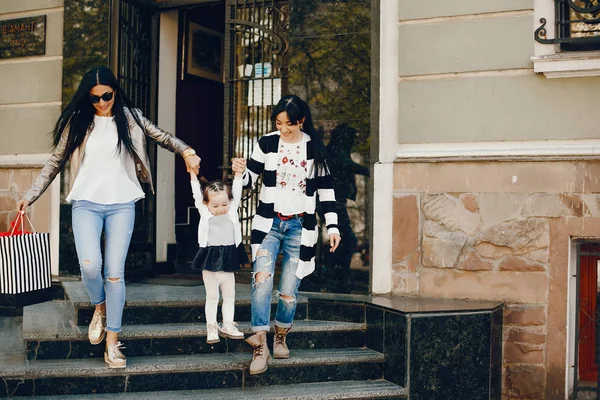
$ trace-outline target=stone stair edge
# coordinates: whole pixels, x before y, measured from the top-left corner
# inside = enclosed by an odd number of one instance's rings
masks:
[[[128,358],[128,367],[124,369],[111,369],[107,367],[102,358],[85,359],[29,361],[28,366],[11,368],[3,372],[3,379],[27,379],[77,377],[104,376],[163,373],[178,373],[212,371],[225,371],[235,369],[247,369],[251,360],[251,353],[227,353],[223,354],[209,354],[132,357]],[[320,364],[342,364],[383,363],[384,358],[383,354],[368,348],[345,348],[343,349],[332,349],[292,350],[290,359],[272,359],[269,365],[275,367],[295,366],[299,367]]]
[[[157,285],[136,283],[132,283],[128,285],[128,294],[129,300],[126,300],[125,307],[200,307],[205,305],[205,296],[203,287],[196,286],[192,287],[180,286]],[[68,299],[76,309],[89,309],[94,308],[90,302],[84,287],[81,281],[63,281],[63,288]],[[136,293],[143,289],[151,292],[153,289],[157,291],[168,292],[171,288],[176,288],[177,294],[175,298],[162,298],[158,295],[157,298],[132,299],[131,292]],[[236,305],[250,305],[249,288],[245,285],[238,284],[236,287],[236,292],[241,292],[241,295],[236,296]],[[298,304],[308,304],[308,297],[302,295],[298,295],[297,300]],[[272,296],[272,304],[277,303],[277,296]],[[244,288],[244,290],[239,290],[239,288]]]
[[[125,308],[142,307],[202,307],[205,305],[205,298],[195,300],[161,300],[141,301],[133,300],[125,302]],[[91,309],[93,307],[89,301],[72,301],[73,307],[80,309]],[[245,306],[251,304],[251,299],[236,299],[235,306]],[[300,304],[307,304],[309,300],[305,297],[298,297],[297,302]],[[273,298],[272,303],[273,304],[277,303],[277,299]]]
[[[41,340],[50,341],[73,340],[87,340],[87,325],[76,325],[75,313],[68,300],[55,300],[53,301],[39,304],[24,308],[22,338],[27,341]],[[177,323],[130,324],[124,324],[121,338],[126,339],[190,337],[206,335],[206,327],[204,322],[179,322]],[[324,320],[300,319],[294,322],[293,332],[346,332],[362,330],[366,330],[366,322],[347,322]],[[238,326],[244,333],[251,334],[250,321],[239,321]]]
[[[122,399],[169,400],[176,398],[183,400],[206,399],[237,400],[241,398],[249,400],[325,400],[346,399],[350,400],[369,399],[376,399],[385,396],[400,396],[405,397],[409,394],[406,389],[381,378],[380,380],[366,380],[301,383],[289,385],[273,385],[248,388],[195,390],[151,392],[141,392],[98,394],[58,396],[47,396],[37,397],[41,400],[56,400],[65,399],[69,400],[108,399]]]
[[[206,336],[207,332],[205,323],[165,323],[163,324],[151,324],[123,325],[122,331],[119,338],[125,340],[138,339],[149,339],[187,337]],[[296,320],[293,327],[293,332],[297,333],[318,332],[341,332],[362,331],[366,331],[366,323],[344,322],[321,320]],[[87,341],[87,326],[74,326],[70,332],[41,332],[29,331],[24,326],[23,339],[27,341],[36,341],[40,340],[47,341],[78,340]],[[253,334],[249,321],[242,321],[238,323],[238,328],[247,335]]]

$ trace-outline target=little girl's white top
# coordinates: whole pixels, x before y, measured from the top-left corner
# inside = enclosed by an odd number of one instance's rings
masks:
[[[215,218],[203,201],[203,196],[200,184],[197,180],[191,182],[191,186],[196,207],[199,211],[200,215],[200,222],[198,228],[198,242],[200,247],[206,247],[212,245],[224,244],[223,240],[229,242],[224,238],[218,239],[212,237],[210,245],[208,238],[209,237],[210,219]],[[241,201],[242,189],[242,181],[241,177],[235,177],[232,184],[232,191],[233,199],[230,204],[228,212],[228,216],[233,226],[235,241],[235,246],[239,246],[242,241],[241,226],[237,210]]]
[[[139,200],[145,196],[136,175],[134,159],[124,146],[118,152],[118,131],[113,117],[103,117],[95,115],[94,120],[94,125],[86,142],[83,160],[76,177],[71,191],[66,199],[69,203],[73,200],[85,200],[100,204],[116,204]]]

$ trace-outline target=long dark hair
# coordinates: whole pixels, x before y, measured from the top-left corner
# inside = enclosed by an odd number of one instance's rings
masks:
[[[55,148],[58,145],[64,132],[68,126],[68,134],[64,157],[61,168],[71,155],[83,142],[88,130],[93,127],[94,117],[96,111],[89,98],[90,90],[97,85],[103,85],[111,87],[114,92],[114,102],[112,110],[118,133],[117,151],[122,151],[123,146],[131,154],[133,154],[133,146],[130,134],[130,127],[125,112],[125,108],[129,111],[138,125],[143,128],[139,115],[135,112],[133,103],[125,95],[113,73],[107,67],[97,67],[88,71],[83,77],[75,94],[59,118],[52,133],[52,142]]]
[[[312,116],[308,104],[299,97],[295,95],[288,95],[281,98],[281,99],[273,110],[271,116],[274,121],[281,112],[286,112],[291,123],[295,125],[304,119],[303,124],[302,131],[308,134],[312,138],[309,143],[312,147],[312,152],[314,160],[315,176],[322,174],[328,173],[326,161],[326,150],[320,132],[316,130],[313,124]]]

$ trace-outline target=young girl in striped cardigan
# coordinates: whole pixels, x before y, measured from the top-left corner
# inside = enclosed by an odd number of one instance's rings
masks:
[[[326,163],[326,152],[320,135],[314,128],[308,105],[296,95],[282,97],[272,113],[277,130],[260,138],[249,160],[237,159],[233,160],[233,172],[243,172],[244,185],[254,185],[261,174],[263,179],[256,213],[253,219],[251,236],[253,267],[252,294],[252,329],[255,334],[246,340],[255,348],[249,374],[258,374],[266,371],[270,355],[266,340],[266,334],[270,329],[271,298],[275,261],[281,249],[283,253],[282,271],[278,289],[278,301],[274,324],[275,328],[273,351],[275,358],[289,358],[289,350],[286,344],[286,336],[291,328],[296,308],[296,298],[301,279],[313,272],[315,268],[315,247],[318,237],[316,213],[317,196],[324,213],[330,241],[330,252],[335,251],[341,241],[337,225],[337,215],[335,211],[335,196],[331,179]]]

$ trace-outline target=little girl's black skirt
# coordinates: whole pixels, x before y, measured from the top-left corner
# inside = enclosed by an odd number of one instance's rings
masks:
[[[205,270],[213,272],[233,272],[239,270],[241,265],[248,263],[248,257],[244,247],[241,243],[239,246],[232,245],[200,247],[192,263],[192,269],[197,270]]]

